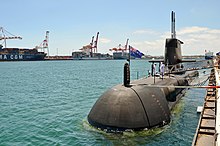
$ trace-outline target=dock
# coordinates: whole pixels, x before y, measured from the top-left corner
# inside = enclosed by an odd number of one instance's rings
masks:
[[[206,91],[206,96],[205,94],[204,102],[197,129],[193,139],[192,146],[220,146],[220,136],[218,136],[220,132],[220,101],[219,96],[220,98],[220,92],[219,88],[207,88]],[[220,84],[220,67],[219,69],[217,62],[218,62],[215,58],[214,63],[214,68],[211,70],[210,77],[208,85],[211,86],[219,86]]]

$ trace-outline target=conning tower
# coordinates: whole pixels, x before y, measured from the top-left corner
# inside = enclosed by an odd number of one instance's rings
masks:
[[[182,62],[181,45],[182,44],[184,43],[176,38],[175,23],[175,12],[172,11],[171,16],[171,38],[167,38],[165,44],[165,55],[164,59],[165,65],[168,65],[170,69],[174,65],[176,65]]]

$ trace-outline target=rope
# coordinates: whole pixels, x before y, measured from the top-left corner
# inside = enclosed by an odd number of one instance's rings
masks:
[[[9,34],[10,35],[15,37],[15,35],[2,28],[2,32],[4,33],[5,32]]]
[[[164,85],[154,85],[146,84],[142,84],[132,85],[131,83],[131,86],[142,86],[143,85],[148,87],[151,88],[159,87],[160,88],[168,88],[166,87],[171,88],[185,88],[183,89],[188,88],[206,88],[207,89],[220,88],[220,86],[212,85],[214,86],[189,86],[191,85],[187,86],[180,86],[168,85],[170,86]]]
[[[205,84],[210,78],[209,76],[208,78],[200,83],[199,83],[192,85],[192,84],[189,86],[201,86]]]
[[[169,86],[165,85],[159,85],[145,84],[134,84],[132,85],[131,83],[131,86],[146,86],[152,88],[158,87],[161,88],[166,88],[164,87],[173,88],[185,88],[183,89],[188,88],[208,88],[206,89],[210,88],[208,89],[212,88],[210,89],[215,88],[220,88],[220,86],[213,85],[211,86],[204,86],[206,82],[210,79],[210,76],[208,76],[206,80],[205,78],[205,80],[201,82],[196,84],[192,84],[185,86],[167,85]]]

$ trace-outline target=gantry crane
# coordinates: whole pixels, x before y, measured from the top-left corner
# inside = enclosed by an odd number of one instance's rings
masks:
[[[79,49],[84,51],[86,52],[89,52],[91,58],[92,56],[93,58],[94,53],[97,53],[98,43],[99,32],[97,32],[96,39],[94,42],[94,37],[96,36],[92,36],[92,38],[91,43],[85,46],[83,46],[83,48]]]
[[[128,43],[129,39],[127,39],[126,42],[125,46],[122,46],[120,43],[118,47],[115,47],[111,49],[109,49],[109,51],[122,52],[120,51],[125,52],[128,50]]]
[[[7,31],[2,27],[0,27],[0,34],[1,32],[0,40],[4,40],[2,44],[4,43],[5,45],[5,49],[7,44],[6,41],[8,39],[22,39],[22,37],[18,36],[16,36]],[[11,36],[8,36],[9,35]]]
[[[94,42],[94,37],[93,35],[92,40],[90,44],[90,49],[91,57],[93,57],[93,53],[97,53],[97,46],[98,42],[99,32],[97,32],[96,39]]]

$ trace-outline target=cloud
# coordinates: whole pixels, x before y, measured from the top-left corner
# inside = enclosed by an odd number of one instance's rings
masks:
[[[204,50],[209,50],[215,52],[215,53],[220,51],[220,40],[219,42],[220,36],[220,29],[213,29],[206,27],[193,26],[191,27],[185,27],[180,29],[176,31],[177,35],[177,38],[184,42],[182,46],[182,54],[185,55],[202,55],[204,54]],[[132,44],[142,51],[151,55],[164,55],[165,46],[165,42],[166,38],[170,38],[170,32],[162,32],[162,33],[152,40],[148,40],[132,42]],[[144,33],[144,31],[137,31],[136,33],[140,32]]]
[[[130,44],[139,50],[147,55],[157,55],[159,56],[164,54],[164,45],[165,41],[163,39],[160,39],[152,41],[148,41],[132,42],[132,44]]]
[[[177,33],[178,38],[180,38],[183,42],[184,40],[185,45],[183,45],[183,50],[182,48],[183,54],[204,54],[204,50],[209,50],[215,52],[219,52],[220,40],[219,42],[220,34],[220,30],[216,29],[206,28],[208,27],[204,27],[192,26],[194,27],[190,27],[184,28],[179,31],[181,33]]]
[[[100,38],[100,42],[103,43],[105,43],[106,44],[111,42],[111,40],[106,38]]]
[[[210,30],[209,29],[209,33],[218,34],[220,35],[220,30],[214,29]]]
[[[192,26],[194,27],[187,27],[182,29],[177,32],[179,34],[177,35],[182,35],[195,33],[199,33],[204,32],[208,30],[208,28],[204,27]]]
[[[158,32],[151,30],[137,30],[132,33],[134,34],[149,34],[154,35],[158,34]]]

